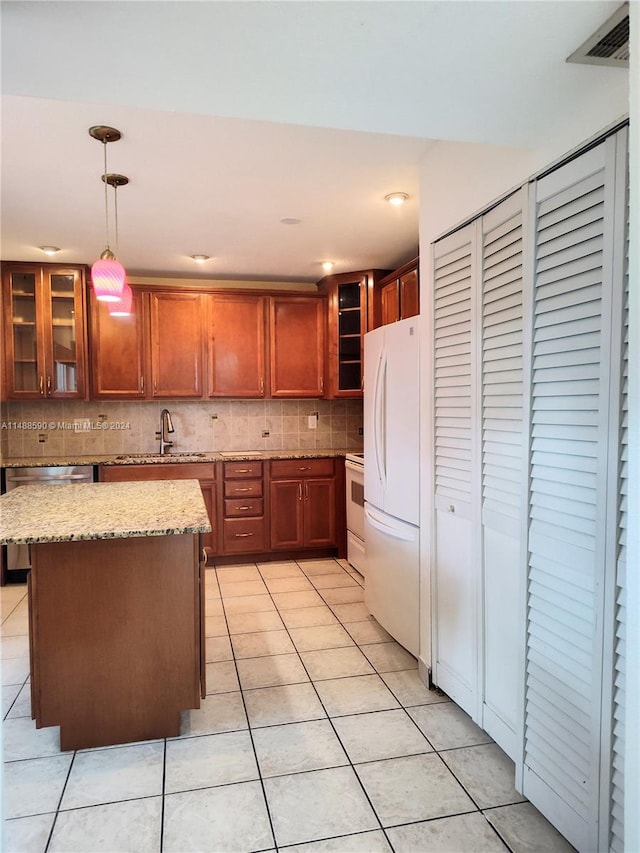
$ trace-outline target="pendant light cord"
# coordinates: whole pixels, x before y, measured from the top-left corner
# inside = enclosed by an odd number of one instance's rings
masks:
[[[108,183],[106,179],[108,174],[107,169],[107,140],[103,141],[104,149],[104,175],[105,197],[105,221],[106,243],[106,248],[110,250],[109,231],[108,202]]]

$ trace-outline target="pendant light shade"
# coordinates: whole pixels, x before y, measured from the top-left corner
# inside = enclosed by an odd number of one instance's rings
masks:
[[[132,301],[133,295],[132,290],[129,284],[125,282],[120,299],[117,301],[110,301],[108,304],[108,308],[110,316],[122,317],[123,316],[129,316],[132,312]]]
[[[111,184],[117,192],[117,187],[128,184],[126,176],[111,174],[107,172],[107,143],[118,141],[121,137],[120,131],[114,128],[106,126],[94,126],[89,129],[90,136],[102,143],[104,147],[104,165],[105,171],[102,177],[105,187],[105,229],[106,233],[105,248],[100,257],[91,267],[91,280],[95,294],[97,300],[112,303],[118,303],[122,296],[125,285],[125,271],[123,267],[117,260],[109,245],[109,217],[107,187]],[[116,244],[117,242],[117,194],[116,196],[115,216],[116,230]]]
[[[125,270],[110,250],[106,249],[101,255],[99,260],[92,265],[91,272],[91,280],[97,300],[115,304],[120,301],[125,285]]]

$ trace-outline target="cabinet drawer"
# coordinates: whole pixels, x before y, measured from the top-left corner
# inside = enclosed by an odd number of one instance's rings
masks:
[[[322,458],[320,459],[306,459],[276,460],[271,462],[271,478],[283,478],[317,476],[332,476],[334,473],[334,458]]]
[[[215,480],[215,463],[159,463],[157,464],[100,466],[100,480],[104,482],[117,482],[143,480],[194,479],[211,481]]]
[[[239,499],[232,499],[224,501],[225,518],[253,516],[263,516],[263,502],[262,498],[250,498],[246,500],[241,498]]]
[[[224,479],[239,478],[262,478],[262,462],[224,462]]]
[[[224,498],[262,497],[262,480],[241,480],[235,481],[231,480],[224,483]]]
[[[265,551],[264,518],[235,518],[223,520],[223,527],[224,549],[225,553],[252,552],[260,552]]]

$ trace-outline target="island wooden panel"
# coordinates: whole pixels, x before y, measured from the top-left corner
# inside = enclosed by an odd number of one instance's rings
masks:
[[[205,693],[202,636],[201,587],[198,538],[194,533],[153,537],[32,544],[32,568],[30,578],[30,619],[32,662],[32,713],[37,727],[59,725],[61,750],[78,749],[179,735],[180,711],[199,707],[201,694]]]

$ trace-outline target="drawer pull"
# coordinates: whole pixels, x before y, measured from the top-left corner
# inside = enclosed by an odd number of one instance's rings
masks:
[[[298,469],[300,471],[304,471],[311,470],[311,466],[299,466]]]
[[[246,468],[242,469],[236,469],[236,473],[250,473],[250,469]]]
[[[235,536],[237,538],[245,538],[253,536],[254,534],[250,532],[246,532],[248,533],[236,533]]]
[[[244,505],[246,506],[242,506],[238,507],[238,510],[243,511],[250,510],[252,507],[249,505]]]
[[[245,487],[243,488],[238,488],[234,491],[241,492],[251,492],[253,488],[249,487]]]

